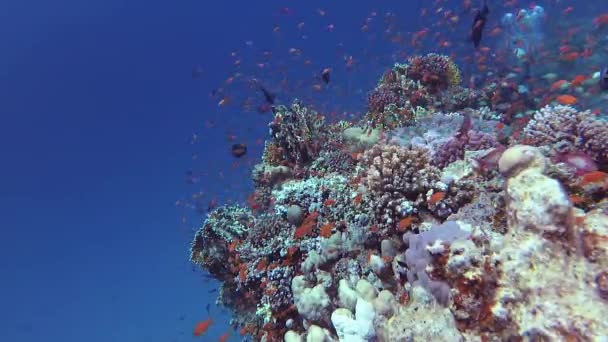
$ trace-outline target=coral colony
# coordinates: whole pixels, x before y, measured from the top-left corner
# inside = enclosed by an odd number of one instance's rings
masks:
[[[555,103],[541,105],[524,120],[516,116],[517,90],[510,84],[492,84],[476,91],[461,87],[459,68],[446,56],[431,54],[412,58],[386,72],[368,96],[368,113],[358,122],[325,123],[323,116],[297,101],[290,106],[275,106],[263,157],[252,173],[255,189],[246,205],[220,206],[213,210],[196,234],[191,247],[191,260],[222,282],[218,303],[234,311],[233,325],[243,334],[261,341],[588,341],[608,337],[608,126],[598,115]]]

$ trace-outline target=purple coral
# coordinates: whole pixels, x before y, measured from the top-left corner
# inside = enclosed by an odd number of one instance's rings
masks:
[[[408,244],[408,248],[405,253],[405,260],[408,268],[407,275],[408,281],[414,286],[418,285],[428,289],[440,304],[447,305],[449,300],[450,289],[448,284],[444,282],[432,280],[426,272],[426,267],[432,263],[432,253],[429,248],[436,254],[440,254],[446,251],[444,244],[450,244],[459,239],[469,239],[470,233],[461,229],[457,223],[452,221],[448,221],[443,224],[438,226],[434,226],[429,230],[418,234],[406,233],[403,237],[404,242]]]
[[[469,114],[466,114],[460,128],[456,133],[440,144],[434,147],[433,160],[433,164],[442,168],[457,160],[462,160],[464,157],[465,151],[476,151],[488,149],[498,145],[495,136],[481,131],[472,130],[472,120]]]

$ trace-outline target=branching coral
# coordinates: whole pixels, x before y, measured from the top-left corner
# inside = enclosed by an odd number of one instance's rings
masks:
[[[425,196],[429,192],[440,192],[445,190],[445,184],[440,183],[440,173],[439,169],[430,165],[429,153],[426,149],[415,147],[406,147],[394,145],[376,145],[361,156],[361,162],[366,167],[365,176],[362,180],[362,185],[366,187],[374,201],[374,211],[378,221],[389,226],[395,226],[398,220],[409,215],[414,214],[419,206],[424,206],[426,202]]]
[[[523,131],[522,143],[538,146],[549,146],[553,155],[575,152],[584,152],[593,158],[599,165],[608,166],[608,122],[598,119],[589,111],[580,111],[568,106],[556,105],[558,106],[547,106],[536,112]]]

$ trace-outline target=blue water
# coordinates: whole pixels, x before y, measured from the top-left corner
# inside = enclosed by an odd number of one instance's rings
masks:
[[[421,29],[420,5],[382,1],[348,1],[348,5],[308,0],[305,5],[290,1],[97,1],[23,1],[0,4],[0,161],[0,262],[2,274],[0,289],[0,341],[191,341],[193,325],[211,315],[216,320],[202,340],[212,341],[228,330],[229,313],[214,305],[216,283],[203,279],[188,261],[189,241],[201,218],[174,203],[202,190],[204,204],[211,200],[244,199],[249,188],[249,166],[260,158],[261,148],[256,139],[265,137],[270,114],[244,113],[237,105],[221,108],[209,93],[235,72],[230,52],[237,49],[246,57],[249,39],[258,52],[265,49],[285,53],[298,33],[295,24],[304,20],[309,38],[294,44],[306,51],[315,67],[291,70],[290,78],[312,78],[311,71],[333,66],[337,86],[330,92],[315,94],[308,85],[302,87],[302,97],[313,96],[324,108],[341,112],[361,111],[365,96],[381,73],[394,62],[390,43],[363,39],[358,29],[372,10],[378,11],[378,24],[388,10],[399,15],[399,25],[410,32]],[[228,134],[249,145],[249,154],[234,167]],[[360,64],[370,67],[348,75],[341,66],[345,54],[355,54]],[[184,172],[191,168],[203,173],[195,186],[184,183]],[[277,95],[285,103],[299,92],[295,90]],[[200,64],[201,78],[192,79],[191,70]],[[277,90],[276,79],[269,75],[264,80]],[[272,26],[281,25],[281,35],[272,34]],[[193,133],[199,136],[195,145],[189,143]],[[318,7],[328,11],[324,18],[317,13]],[[291,14],[281,14],[280,8],[288,6]],[[335,24],[334,32],[326,32],[328,24]],[[453,41],[464,41],[465,37],[455,36]]]

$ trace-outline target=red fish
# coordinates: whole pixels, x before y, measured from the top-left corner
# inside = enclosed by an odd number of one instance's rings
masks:
[[[567,81],[565,80],[559,80],[555,82],[550,86],[551,91],[553,91],[561,89],[563,85],[567,83]]]
[[[607,24],[608,24],[608,13],[604,14],[603,14],[597,17],[593,20],[593,24],[594,24],[596,28],[599,28]]]
[[[430,196],[430,197],[427,202],[430,204],[435,204],[440,201],[444,199],[446,194],[444,193],[446,192],[437,192]]]
[[[228,341],[228,339],[230,336],[230,332],[226,332],[226,333],[220,336],[219,341],[220,342],[224,342]]]
[[[586,77],[583,75],[577,75],[572,81],[570,84],[570,87],[576,87],[581,85],[584,80],[586,80]]]
[[[200,336],[204,334],[208,329],[209,327],[213,322],[213,321],[210,317],[209,319],[199,322],[195,327],[193,333],[194,336]]]
[[[563,54],[560,56],[560,60],[569,62],[573,62],[574,61],[580,57],[580,53],[575,51],[573,52],[571,52]]]
[[[599,186],[606,187],[608,184],[608,174],[604,172],[600,171],[592,171],[585,174],[581,177],[579,182],[578,185],[581,186],[586,186],[590,184],[601,185]]]
[[[559,103],[563,105],[572,105],[577,103],[577,98],[571,95],[565,94],[566,95],[561,95],[556,97],[556,101]]]

